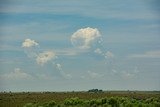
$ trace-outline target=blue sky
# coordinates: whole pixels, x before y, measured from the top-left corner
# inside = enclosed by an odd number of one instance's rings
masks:
[[[159,13],[160,9],[158,0],[109,0],[44,0],[7,0],[3,1],[0,1],[0,75],[0,91],[61,91],[84,90],[95,88],[106,90],[160,90],[160,34],[160,15]]]

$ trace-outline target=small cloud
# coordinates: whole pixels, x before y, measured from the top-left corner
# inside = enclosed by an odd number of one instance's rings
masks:
[[[7,74],[1,75],[2,78],[7,79],[17,80],[18,79],[31,79],[32,77],[32,76],[24,72],[19,68],[15,68],[15,70],[14,71]]]
[[[50,51],[48,51],[38,54],[36,60],[38,64],[43,65],[49,61],[58,57],[56,55],[54,52]]]
[[[97,49],[93,51],[97,54],[103,55],[102,54],[104,53],[100,50],[102,49],[97,48]]]
[[[56,64],[56,67],[58,70],[62,70],[62,68],[61,64]]]
[[[123,77],[126,78],[132,78],[139,74],[140,71],[138,70],[137,65],[132,72],[123,71],[122,74]]]
[[[160,58],[160,50],[155,50],[157,51],[149,51],[142,54],[133,54],[128,57],[131,58]]]
[[[38,43],[33,40],[29,39],[24,39],[26,40],[22,43],[22,47],[27,48],[39,45]]]
[[[114,56],[114,54],[112,52],[108,51],[105,53],[105,58],[113,58]]]
[[[86,49],[90,48],[92,43],[98,38],[101,36],[99,30],[97,28],[93,28],[87,27],[88,28],[83,28],[76,31],[71,37],[71,42],[73,45],[74,46],[81,49]]]
[[[56,68],[65,79],[71,79],[72,77],[72,75],[70,74],[65,73],[62,68],[62,65],[58,63],[56,64]]]
[[[132,70],[128,71],[124,70],[125,71],[120,71],[113,69],[111,70],[111,74],[115,75],[120,76],[123,78],[128,79],[130,79],[134,77],[139,74],[140,71],[138,70],[137,66]]]
[[[114,58],[114,54],[112,52],[108,51],[106,53],[99,48],[98,47],[95,51],[94,49],[94,53],[95,53],[102,56],[107,59],[108,58]]]

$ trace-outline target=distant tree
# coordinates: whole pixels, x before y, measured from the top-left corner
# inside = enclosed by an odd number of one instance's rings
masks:
[[[95,89],[91,89],[87,91],[89,92],[98,93],[99,92],[103,92],[103,90]]]

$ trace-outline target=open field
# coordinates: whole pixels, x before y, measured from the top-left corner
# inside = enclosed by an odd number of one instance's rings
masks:
[[[26,104],[29,103],[42,105],[47,102],[53,101],[60,105],[66,103],[67,101],[66,99],[70,100],[74,100],[74,98],[83,101],[85,100],[86,102],[89,101],[94,100],[92,99],[98,100],[106,98],[108,98],[107,100],[111,98],[115,98],[122,99],[126,98],[129,99],[135,99],[139,101],[145,101],[148,99],[156,99],[157,103],[160,103],[160,92],[158,91],[151,92],[151,91],[144,92],[142,91],[108,91],[104,92],[97,93],[81,92],[32,92],[14,93],[0,93],[0,107],[22,107]]]

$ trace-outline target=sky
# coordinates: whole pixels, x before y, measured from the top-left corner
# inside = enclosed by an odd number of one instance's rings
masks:
[[[160,90],[160,13],[159,15],[160,7],[160,0],[80,0],[4,0],[0,2],[0,91],[12,91],[16,92],[25,91],[84,91],[95,88],[106,90]]]

